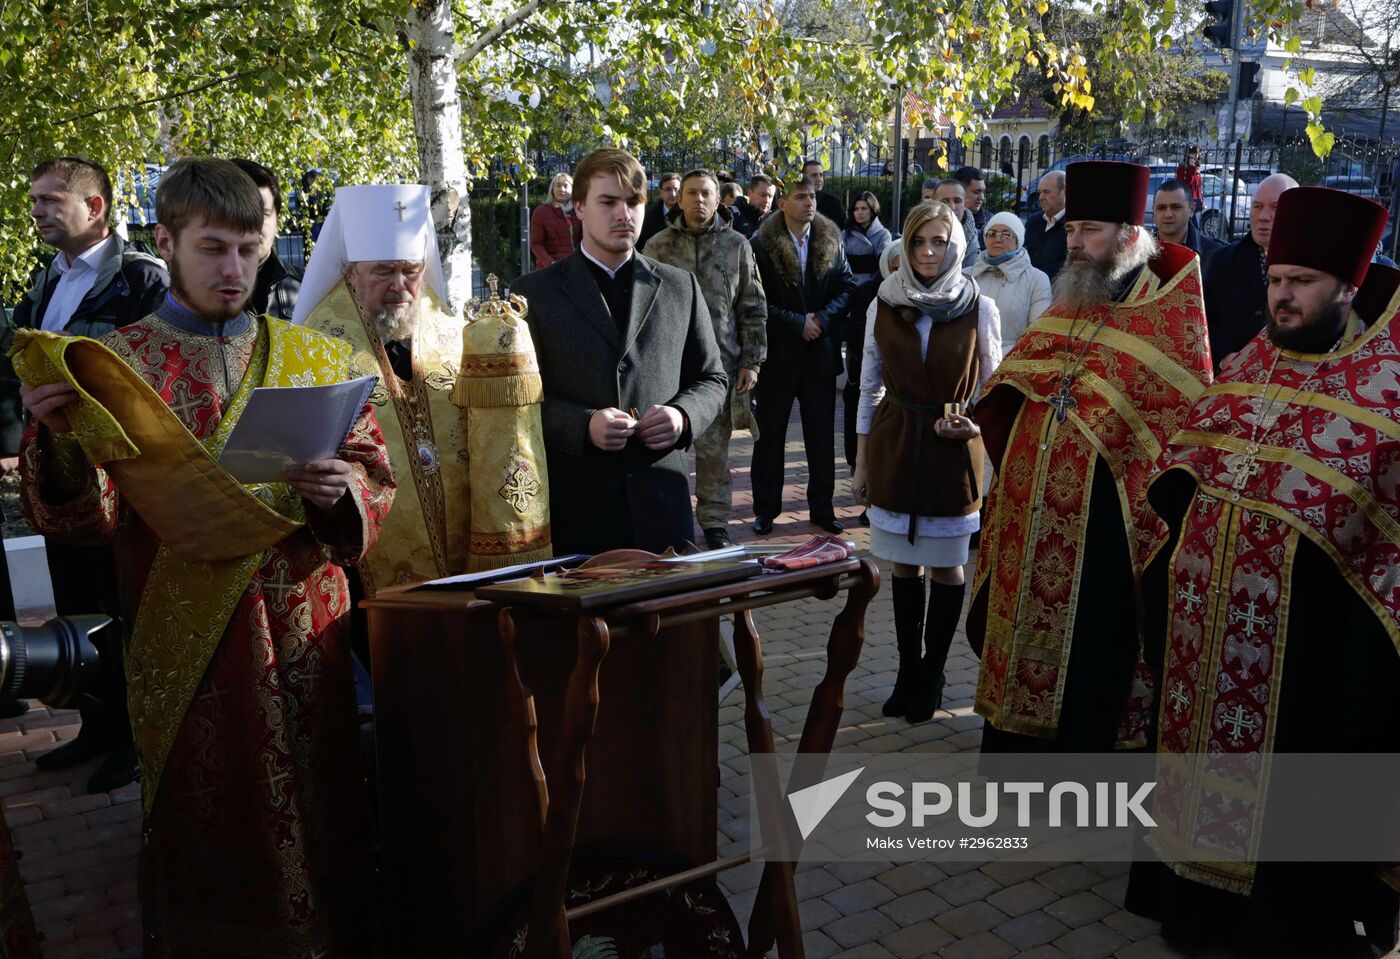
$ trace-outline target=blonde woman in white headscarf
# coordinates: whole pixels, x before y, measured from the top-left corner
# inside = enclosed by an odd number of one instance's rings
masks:
[[[858,445],[853,490],[856,500],[870,510],[872,554],[894,564],[891,588],[899,655],[896,686],[882,710],[886,716],[904,715],[911,723],[928,720],[941,704],[946,660],[962,608],[970,535],[978,529],[985,457],[979,430],[969,410],[1001,357],[1000,319],[995,305],[961,269],[966,243],[964,233],[950,206],[935,200],[915,206],[905,220],[899,266],[883,281],[868,316],[857,427]],[[924,585],[925,568],[930,580],[926,607]]]

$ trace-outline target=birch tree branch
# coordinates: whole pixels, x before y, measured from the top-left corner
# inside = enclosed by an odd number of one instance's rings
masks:
[[[217,77],[194,86],[131,102],[113,103],[86,111],[47,122],[52,126],[61,126],[96,117],[109,112],[124,109],[135,109],[190,96],[218,86],[239,80],[259,72],[259,67]],[[17,137],[27,135],[27,129],[0,132],[0,136],[12,136]]]
[[[459,65],[471,61],[492,43],[536,12],[542,6],[543,0],[528,0],[525,4],[510,13],[497,24],[489,29],[468,46],[462,50],[457,59]]]

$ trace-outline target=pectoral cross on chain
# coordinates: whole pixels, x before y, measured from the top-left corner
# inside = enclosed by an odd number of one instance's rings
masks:
[[[1056,410],[1055,415],[1057,422],[1064,423],[1070,408],[1077,406],[1077,400],[1070,395],[1071,378],[1065,376],[1060,380],[1060,392],[1048,401]]]
[[[403,222],[405,212],[408,208],[401,200],[397,200],[393,208],[397,211],[399,222]]]
[[[1237,493],[1242,492],[1252,479],[1262,471],[1262,467],[1258,464],[1253,451],[1241,454],[1233,454],[1227,457],[1231,464],[1226,471],[1231,477],[1231,488]]]

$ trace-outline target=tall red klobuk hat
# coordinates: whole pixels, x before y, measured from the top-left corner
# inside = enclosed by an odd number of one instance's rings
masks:
[[[1068,164],[1065,171],[1066,210],[1065,221],[1090,220],[1140,226],[1144,224],[1150,171],[1143,165],[1116,161],[1082,161]]]
[[[1297,187],[1283,192],[1279,198],[1267,252],[1267,263],[1293,265],[1321,271],[1336,276],[1355,288],[1362,286],[1388,218],[1386,209],[1372,200],[1339,190],[1320,187]]]

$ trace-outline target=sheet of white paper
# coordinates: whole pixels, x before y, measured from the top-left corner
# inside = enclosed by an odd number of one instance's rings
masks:
[[[463,587],[508,581],[517,578],[523,578],[535,570],[543,568],[555,568],[567,565],[571,567],[588,558],[585,554],[569,554],[561,557],[498,568],[482,572],[454,575],[419,584],[416,588]]]
[[[287,469],[309,462],[334,457],[342,446],[378,378],[371,375],[327,386],[289,387],[266,387],[254,389],[245,410],[231,433],[219,458],[219,464],[242,483],[281,482]]]

